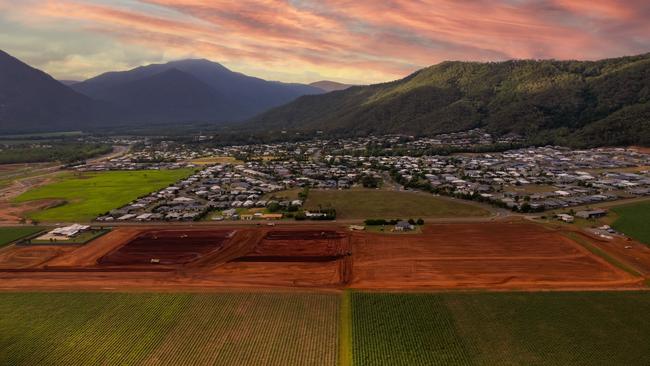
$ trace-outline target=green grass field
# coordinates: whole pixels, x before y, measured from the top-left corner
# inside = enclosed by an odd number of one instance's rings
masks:
[[[647,348],[650,343],[650,292],[513,293],[384,294],[352,292],[352,319],[353,359],[355,365],[589,365],[616,365],[641,366],[650,364],[650,353]]]
[[[43,230],[42,228],[31,226],[25,226],[23,227],[0,227],[0,247],[7,245],[19,239],[36,233]]]
[[[440,198],[424,193],[390,191],[386,190],[353,189],[351,190],[311,190],[305,204],[305,208],[313,210],[322,207],[334,207],[337,212],[337,218],[341,219],[394,218],[433,218],[489,216],[489,211],[472,205]]]
[[[335,365],[337,361],[337,343],[339,296],[334,294],[262,293],[192,294],[32,293],[2,293],[0,300],[0,365],[257,365]]]
[[[641,202],[622,206],[614,207],[611,210],[615,212],[618,217],[612,225],[613,228],[635,239],[648,245],[650,245],[650,202]]]
[[[299,193],[304,191],[303,190],[302,188],[294,188],[292,189],[286,190],[268,193],[264,196],[265,199],[290,200],[294,200],[299,199]]]
[[[31,190],[17,197],[14,202],[22,202],[47,199],[64,200],[66,204],[56,207],[34,212],[28,214],[30,219],[49,222],[58,221],[64,222],[89,221],[110,210],[124,205],[138,197],[163,188],[191,174],[193,171],[189,169],[172,170],[120,171],[89,173],[66,173],[59,177],[56,182]]]

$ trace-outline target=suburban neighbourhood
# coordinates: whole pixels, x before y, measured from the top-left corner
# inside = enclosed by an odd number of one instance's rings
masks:
[[[194,168],[196,173],[172,185],[98,217],[96,221],[188,221],[208,218],[214,220],[273,219],[282,218],[282,212],[299,210],[305,200],[282,197],[282,191],[297,189],[317,189],[340,190],[356,188],[378,188],[400,190],[416,190],[486,203],[520,212],[538,212],[650,195],[650,155],[633,149],[617,148],[603,148],[579,150],[556,146],[516,148],[493,152],[469,152],[484,146],[516,146],[519,142],[516,136],[494,139],[479,129],[461,133],[445,134],[429,138],[415,138],[411,136],[390,136],[335,140],[322,139],[259,145],[213,146],[210,141],[199,136],[195,140],[198,144],[181,144],[170,141],[153,142],[131,141],[135,148],[127,154],[101,163],[79,165],[75,169],[82,171]],[[442,151],[450,148],[466,151],[427,156],[430,151]],[[307,217],[320,214],[307,212]]]

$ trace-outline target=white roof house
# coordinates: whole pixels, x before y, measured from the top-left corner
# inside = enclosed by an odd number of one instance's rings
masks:
[[[81,232],[89,229],[91,227],[87,225],[74,224],[69,226],[58,228],[53,229],[50,233],[50,234],[54,235],[71,237],[76,235]]]

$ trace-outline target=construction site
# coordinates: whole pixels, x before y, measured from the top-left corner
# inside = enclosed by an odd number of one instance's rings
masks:
[[[202,291],[244,288],[300,288],[335,290],[348,288],[373,290],[492,289],[548,290],[642,288],[650,270],[650,250],[640,243],[605,241],[582,231],[536,224],[519,219],[479,223],[445,223],[425,225],[421,232],[409,234],[390,234],[355,231],[336,225],[231,226],[132,226],[118,227],[84,245],[13,245],[0,250],[0,288],[28,290],[127,290]],[[594,252],[593,247],[610,254],[604,256]]]

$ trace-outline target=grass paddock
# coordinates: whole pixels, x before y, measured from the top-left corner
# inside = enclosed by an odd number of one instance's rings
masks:
[[[396,218],[440,218],[489,216],[490,211],[473,205],[437,197],[430,194],[415,192],[395,191],[364,189],[351,189],[349,190],[311,190],[305,203],[305,209],[314,210],[320,207],[334,207],[337,212],[337,218],[344,219],[356,219],[379,218],[391,219]]]
[[[612,225],[613,228],[647,245],[650,245],[650,202],[641,202],[632,204],[614,207],[611,210],[617,214],[617,218]]]
[[[39,200],[61,200],[66,203],[50,208],[28,213],[27,216],[33,220],[51,222],[75,222],[79,221],[87,222],[108,211],[122,206],[141,196],[163,188],[191,174],[194,170],[186,169],[172,170],[118,171],[83,173],[66,173],[57,178],[56,182],[39,187],[26,192],[16,198],[15,203]]]

